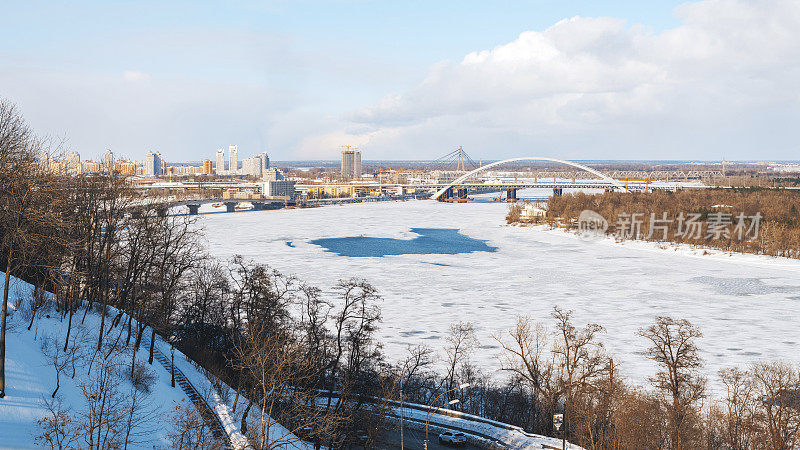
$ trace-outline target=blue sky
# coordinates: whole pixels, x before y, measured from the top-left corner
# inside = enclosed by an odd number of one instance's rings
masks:
[[[90,158],[108,149],[138,159],[149,150],[158,150],[169,160],[196,160],[212,156],[215,149],[236,143],[244,156],[267,150],[274,159],[336,158],[338,145],[359,145],[368,159],[434,159],[460,144],[482,159],[529,155],[590,159],[630,158],[674,159],[678,158],[733,159],[790,158],[800,150],[792,124],[798,117],[797,85],[790,75],[797,71],[798,9],[794,2],[709,0],[693,3],[658,1],[440,1],[115,2],[0,2],[0,15],[8,19],[0,30],[0,95],[18,103],[37,132],[66,139],[66,147]],[[741,36],[750,36],[742,49]]]

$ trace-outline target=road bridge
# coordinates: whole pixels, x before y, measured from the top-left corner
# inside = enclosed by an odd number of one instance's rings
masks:
[[[189,211],[189,215],[197,215],[202,204],[221,204],[225,206],[227,212],[233,212],[237,209],[237,205],[244,202],[250,203],[253,210],[269,210],[278,209],[295,204],[295,202],[280,199],[260,198],[244,199],[246,198],[225,198],[221,197],[193,198],[174,199],[162,197],[148,197],[145,202],[131,207],[131,214],[136,215],[140,215],[145,205],[150,205],[160,215],[165,215],[169,209],[182,206],[188,207]]]

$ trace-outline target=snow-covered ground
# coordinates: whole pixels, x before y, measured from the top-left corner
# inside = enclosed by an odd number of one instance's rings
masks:
[[[36,448],[35,437],[42,433],[37,421],[48,414],[46,404],[56,386],[56,371],[41,349],[43,340],[51,339],[59,346],[63,346],[66,321],[59,322],[60,315],[52,310],[44,312],[28,332],[28,323],[14,307],[21,298],[29,298],[33,287],[12,277],[10,288],[10,316],[6,347],[6,396],[0,400],[0,449],[13,449]],[[133,448],[164,448],[170,445],[169,435],[175,431],[172,424],[176,406],[191,407],[191,403],[179,386],[171,387],[171,373],[155,360],[150,367],[155,378],[145,400],[148,417],[135,432],[144,433],[137,438]],[[208,402],[220,417],[234,444],[245,446],[246,442],[237,425],[240,416],[231,417],[230,409],[211,388],[209,380],[189,362],[181,352],[175,350],[175,363],[202,395],[207,395]],[[74,379],[72,375],[72,367],[68,366],[60,376],[60,386],[56,397],[70,414],[80,415],[88,404],[79,385],[90,382],[88,367],[92,360],[84,358],[77,361]],[[83,308],[73,317],[72,342],[83,341],[82,349],[86,350],[96,345],[100,316],[90,311],[82,325]],[[145,342],[137,354],[138,361],[146,365],[148,354]],[[125,379],[117,386],[124,394],[132,390],[131,384]],[[162,353],[169,355],[169,345],[158,339],[158,346]],[[111,339],[115,339],[121,328],[117,327],[110,332]],[[80,448],[87,445],[82,439],[73,444]],[[112,317],[106,317],[106,328],[110,325]],[[125,356],[125,365],[129,364],[130,356]],[[0,296],[4,288],[0,283]],[[0,280],[4,274],[0,271]]]
[[[48,337],[54,339],[56,345],[63,346],[67,322],[59,323],[60,315],[52,310],[35,323],[31,331],[26,330],[28,323],[13,309],[6,344],[6,396],[0,402],[0,449],[35,448],[34,437],[41,433],[36,421],[48,413],[44,401],[50,399],[56,384],[56,372],[41,350],[42,341]],[[190,403],[181,390],[170,386],[170,374],[156,363],[152,366],[155,378],[148,398],[155,417],[141,427],[142,431],[150,430],[147,436],[141,436],[137,445],[148,447],[167,445],[167,436],[172,430],[169,426],[176,405]],[[60,376],[61,385],[57,394],[65,408],[70,408],[72,414],[78,414],[85,408],[86,402],[80,387],[81,382],[89,382],[87,371],[89,361],[83,360],[76,363],[76,373],[73,379],[71,365]],[[82,309],[73,319],[72,340],[85,339],[84,349],[96,345],[99,316],[89,313],[82,327],[80,323],[83,313]],[[32,288],[26,283],[13,279],[9,291],[13,302],[18,298],[29,296]],[[136,356],[141,361],[147,362],[147,351],[140,351]],[[128,382],[118,387],[126,392],[132,388]],[[75,444],[79,447],[87,444],[82,439]],[[4,289],[0,284],[0,296]]]
[[[576,323],[596,322],[607,328],[604,341],[628,377],[641,382],[654,373],[655,368],[642,354],[648,344],[635,333],[660,314],[689,319],[706,333],[699,344],[713,385],[718,386],[716,371],[732,365],[744,366],[760,359],[779,359],[800,362],[800,262],[748,255],[731,255],[680,248],[662,249],[651,243],[586,242],[557,230],[504,226],[507,206],[501,203],[450,204],[430,201],[355,204],[317,208],[200,215],[199,224],[204,227],[211,252],[222,259],[238,253],[323,288],[331,287],[338,279],[359,276],[373,283],[383,296],[383,323],[379,333],[390,358],[401,358],[408,344],[424,343],[441,350],[450,323],[469,320],[475,324],[483,347],[473,357],[486,371],[498,369],[498,346],[491,336],[509,329],[521,313],[552,325],[549,315],[554,305],[575,311]],[[375,257],[349,257],[336,255],[308,241],[321,238],[360,236],[407,239],[415,237],[410,228],[458,228],[464,234],[497,247],[497,251],[456,254],[422,254]]]

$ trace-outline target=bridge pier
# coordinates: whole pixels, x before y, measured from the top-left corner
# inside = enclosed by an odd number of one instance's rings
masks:
[[[510,189],[506,189],[506,193],[507,201],[510,202],[515,202],[517,199],[517,189],[515,188],[508,188]]]
[[[189,208],[189,215],[198,215],[200,206],[200,204],[189,204],[185,205]]]
[[[446,201],[450,200],[453,196],[453,188],[451,187],[444,191],[438,200],[441,201]]]
[[[266,209],[265,202],[251,202],[254,211],[261,211]]]
[[[563,188],[554,188],[553,191],[553,196],[556,197],[561,196],[563,193]]]
[[[226,208],[226,212],[235,212],[235,206],[239,203],[237,202],[224,202],[224,204]]]
[[[466,200],[468,197],[468,190],[465,188],[459,188],[457,191],[457,199],[460,200]]]

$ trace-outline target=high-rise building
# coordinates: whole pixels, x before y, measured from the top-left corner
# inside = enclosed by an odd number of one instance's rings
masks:
[[[146,156],[144,166],[144,174],[147,176],[157,176],[161,174],[162,162],[160,153],[150,151]]]
[[[362,168],[361,161],[361,152],[358,150],[349,146],[345,146],[346,149],[341,152],[341,174],[343,178],[360,178]]]
[[[251,158],[244,159],[242,163],[242,169],[241,174],[246,175],[260,177],[262,174],[262,160],[259,154]]]
[[[38,160],[40,164],[41,167],[46,170],[49,170],[51,166],[51,158],[49,152],[45,149],[41,149],[38,155]]]
[[[270,161],[268,156],[266,152],[262,152],[259,156],[261,160],[261,172],[262,174],[266,172],[266,170],[270,168]]]
[[[238,147],[235,145],[229,145],[229,168],[228,170],[229,174],[234,175],[238,174]]]
[[[209,159],[205,159],[203,163],[203,172],[201,173],[208,174],[213,174],[213,162]]]
[[[70,152],[67,157],[67,171],[74,173],[81,173],[82,168],[80,154],[77,152]]]
[[[224,150],[222,149],[217,149],[216,152],[216,172],[219,176],[225,172],[225,163]]]
[[[110,174],[114,172],[114,157],[113,152],[109,149],[107,149],[103,157],[103,167],[106,172]]]
[[[263,172],[262,177],[263,181],[279,181],[284,180],[284,176],[282,172],[276,168],[270,168]]]

